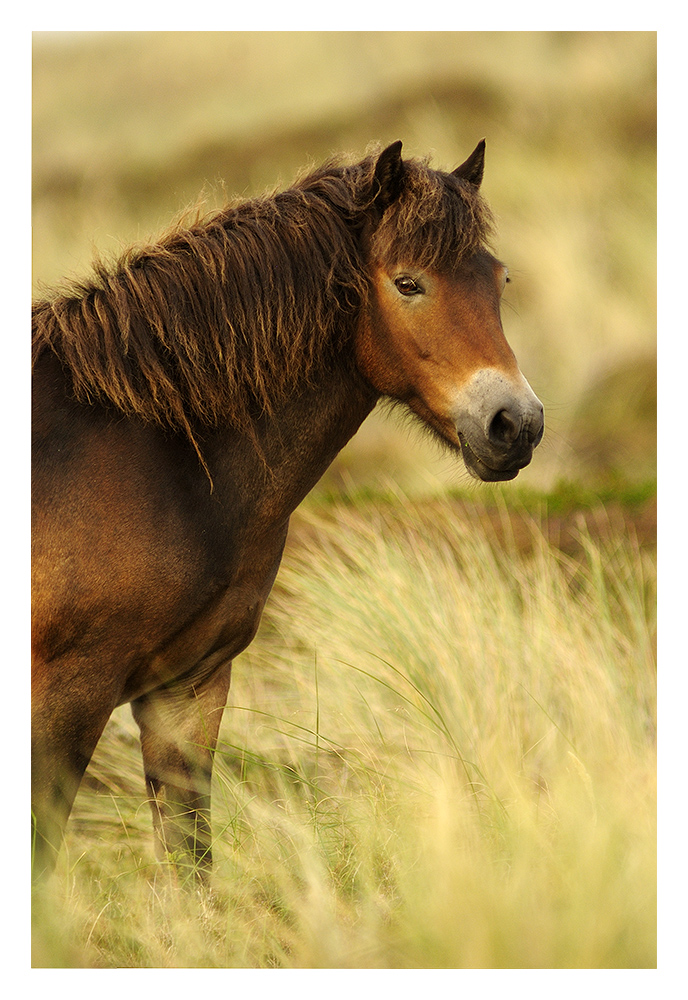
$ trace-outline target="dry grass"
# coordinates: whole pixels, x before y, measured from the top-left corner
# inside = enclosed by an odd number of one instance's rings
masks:
[[[450,506],[435,505],[431,518],[397,510],[310,509],[287,556],[257,642],[239,658],[217,758],[214,798],[215,873],[212,899],[173,888],[153,861],[133,724],[121,715],[104,740],[79,801],[55,882],[52,909],[37,907],[36,964],[108,967],[459,968],[645,968],[655,966],[654,558],[623,535],[601,544],[582,535],[583,558],[573,561],[548,545],[535,522],[530,554],[493,546],[488,533],[455,524]]]

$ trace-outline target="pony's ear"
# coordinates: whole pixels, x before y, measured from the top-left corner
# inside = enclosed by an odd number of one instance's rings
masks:
[[[402,187],[403,169],[403,163],[401,157],[402,142],[398,140],[387,147],[381,152],[375,168],[373,184],[373,202],[380,212],[384,211],[399,195]]]
[[[482,139],[468,158],[452,172],[453,175],[467,181],[477,188],[479,188],[482,181],[484,169],[485,139]]]

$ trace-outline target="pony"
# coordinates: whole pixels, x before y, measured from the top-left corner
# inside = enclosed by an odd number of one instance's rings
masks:
[[[188,864],[202,882],[211,870],[210,790],[214,748],[230,682],[231,662],[252,640],[278,570],[291,514],[382,397],[408,408],[481,481],[511,480],[527,465],[544,432],[543,407],[522,375],[501,327],[500,302],[509,272],[490,250],[492,219],[481,192],[485,141],[451,173],[431,168],[427,160],[402,159],[400,140],[349,165],[334,160],[306,174],[282,192],[237,202],[189,227],[175,226],[157,242],[131,249],[112,265],[96,264],[91,277],[33,305],[32,526],[32,822],[34,875],[51,872],[81,779],[113,708],[129,702],[137,722],[158,857]]]

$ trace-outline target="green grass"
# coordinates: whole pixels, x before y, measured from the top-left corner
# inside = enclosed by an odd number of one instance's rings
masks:
[[[494,508],[507,506],[511,509],[541,509],[547,514],[562,514],[585,509],[592,509],[610,504],[618,504],[632,515],[656,500],[657,488],[656,478],[639,481],[627,481],[620,479],[599,482],[593,485],[562,479],[547,491],[528,486],[496,484],[479,486],[481,500],[476,504],[476,488],[455,488],[444,491],[445,498],[474,504],[478,508]],[[370,505],[398,506],[403,495],[398,487],[390,483],[387,488],[367,486],[332,490],[321,488],[304,501],[307,506],[313,505],[322,510],[329,505],[357,508]]]
[[[217,756],[214,792],[215,871],[211,898],[174,887],[154,860],[133,722],[122,710],[106,733],[77,804],[48,904],[35,906],[34,964],[96,967],[371,968],[638,968],[655,966],[655,556],[627,531],[595,539],[582,527],[575,559],[552,547],[534,519],[529,549],[495,541],[475,520],[458,521],[450,500],[427,509],[343,506],[302,510],[257,641],[238,660]]]

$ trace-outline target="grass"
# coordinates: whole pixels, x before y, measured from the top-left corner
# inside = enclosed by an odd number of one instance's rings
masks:
[[[652,968],[655,964],[655,559],[652,549],[637,544],[630,530],[595,538],[582,526],[575,558],[552,546],[534,518],[529,549],[497,538],[480,520],[459,522],[449,500],[428,507],[313,505],[301,511],[257,641],[238,659],[217,755],[214,794],[215,869],[212,894],[200,896],[174,886],[152,858],[151,834],[133,722],[122,710],[107,730],[80,795],[48,900],[35,905],[34,964],[83,967],[372,968]]]

